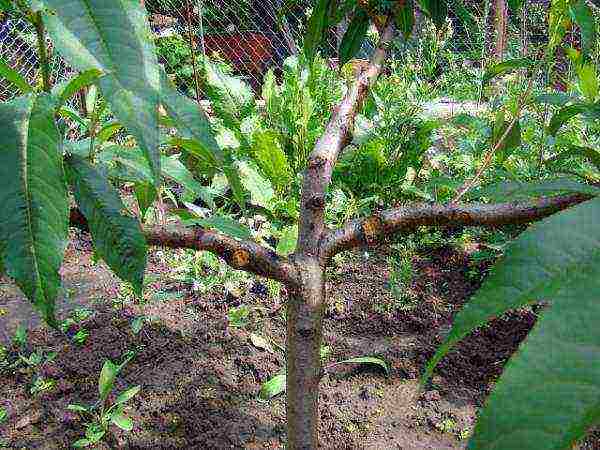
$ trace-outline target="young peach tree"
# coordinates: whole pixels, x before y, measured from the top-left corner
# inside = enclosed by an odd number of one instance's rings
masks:
[[[326,30],[344,15],[352,17],[340,50],[341,62],[348,61],[358,50],[371,23],[379,30],[379,43],[368,64],[349,87],[311,153],[303,176],[297,249],[286,259],[255,242],[227,235],[206,221],[205,227],[145,226],[128,213],[117,191],[98,167],[93,137],[100,138],[99,130],[90,130],[91,139],[82,148],[67,145],[59,118],[70,115],[65,103],[84,86],[97,86],[119,123],[134,137],[153,178],[151,182],[136,187],[139,203],[152,201],[164,178],[160,152],[162,112],[192,150],[226,176],[237,201],[243,206],[244,194],[229,151],[218,146],[210,123],[197,104],[178,93],[159,66],[146,14],[139,0],[2,0],[1,9],[26,16],[37,32],[42,80],[40,88],[32,88],[20,75],[2,64],[2,74],[23,92],[21,96],[0,106],[0,262],[51,327],[56,327],[55,304],[61,282],[59,273],[68,236],[69,224],[84,225],[92,235],[95,251],[119,277],[131,283],[139,294],[142,289],[148,245],[205,250],[220,256],[234,268],[283,282],[287,287],[287,449],[318,449],[319,385],[322,373],[320,356],[323,316],[327,304],[325,270],[336,253],[379,242],[383,237],[425,226],[492,226],[538,222],[516,240],[473,299],[456,318],[454,328],[426,370],[425,380],[452,346],[472,330],[509,310],[542,300],[549,303],[535,328],[510,362],[481,415],[469,449],[568,449],[600,416],[600,204],[599,190],[591,185],[572,183],[551,187],[538,184],[538,191],[561,194],[502,204],[409,204],[349,222],[338,229],[329,229],[325,222],[325,209],[332,172],[353,131],[355,119],[386,62],[391,44],[398,34],[410,35],[417,7],[440,26],[446,19],[449,2],[429,0],[314,1],[305,39],[304,56],[310,65]],[[584,0],[553,2],[556,23],[571,22],[591,36],[589,8]],[[52,86],[45,36],[50,35],[52,48],[81,73],[68,83]],[[597,97],[565,106],[553,120],[554,128],[577,114],[598,110]],[[500,140],[505,139],[519,118],[515,117]],[[512,68],[510,64],[497,69],[497,73]],[[70,208],[71,195],[78,207]]]

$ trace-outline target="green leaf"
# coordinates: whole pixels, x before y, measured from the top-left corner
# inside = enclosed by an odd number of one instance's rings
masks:
[[[87,439],[83,438],[76,441],[72,444],[72,447],[77,448],[83,448],[92,445],[92,442]]]
[[[514,181],[497,183],[474,191],[471,197],[485,197],[491,201],[510,201],[527,199],[531,198],[562,194],[571,194],[600,195],[600,188],[567,179],[560,179],[544,180],[533,182],[524,182]]]
[[[298,224],[286,227],[282,230],[282,234],[278,242],[276,249],[277,254],[281,256],[286,257],[294,253],[296,249],[297,245],[298,233]]]
[[[99,378],[98,383],[99,394],[101,401],[105,401],[108,396],[112,390],[114,386],[114,382],[119,371],[119,367],[110,360],[106,360],[103,365]]]
[[[3,11],[7,13],[10,13],[15,11],[15,7],[14,0],[0,0],[0,11]]]
[[[133,428],[133,422],[131,418],[125,416],[121,413],[116,413],[111,416],[111,422],[122,430],[130,432]]]
[[[130,388],[122,392],[116,399],[114,404],[117,405],[121,405],[125,403],[131,399],[140,392],[141,388],[142,387],[138,385]]]
[[[246,227],[242,225],[237,221],[223,216],[216,216],[214,215],[206,219],[190,219],[185,221],[186,225],[191,225],[193,224],[208,228],[214,229],[223,233],[229,236],[243,240],[250,239],[251,235],[250,230]]]
[[[342,39],[339,51],[340,65],[344,65],[359,52],[364,41],[370,24],[370,19],[367,13],[362,9],[358,9],[348,27]]]
[[[519,12],[523,5],[525,0],[508,0],[508,4],[509,10],[515,13]]]
[[[415,23],[415,12],[413,0],[407,0],[404,2],[402,2],[395,15],[395,20],[396,26],[400,32],[404,35],[405,39],[408,39],[412,33]]]
[[[105,74],[98,82],[104,96],[111,105],[111,110],[115,116],[135,138],[138,145],[142,150],[146,159],[150,164],[154,180],[156,185],[160,184],[160,153],[158,148],[159,144],[158,102],[159,98],[157,91],[140,89],[136,90],[129,89],[114,76]]]
[[[80,412],[85,413],[89,412],[89,408],[85,407],[81,405],[75,404],[69,404],[67,407],[68,410],[75,412]]]
[[[105,97],[110,104],[112,112],[137,140],[151,166],[156,184],[160,179],[158,108],[160,84],[158,63],[151,32],[147,19],[145,9],[137,1],[107,0],[43,0],[48,11],[44,16],[44,22],[56,48],[72,66],[81,71],[95,69],[106,74],[99,81],[99,85]]]
[[[504,375],[498,384],[482,416],[472,443],[472,448],[491,448],[488,443],[493,439],[495,448],[570,448],[573,442],[582,437],[600,410],[598,396],[600,390],[598,365],[600,334],[592,319],[600,313],[597,302],[599,273],[597,263],[574,271],[570,280],[558,287],[551,304],[519,352],[510,362]],[[516,408],[514,402],[515,396],[521,400]],[[536,382],[541,379],[545,380],[543,384]]]
[[[182,95],[177,91],[168,78],[166,72],[161,67],[161,102],[169,115],[174,120],[174,124],[184,139],[194,139],[197,145],[201,147],[204,155],[209,158],[211,163],[217,167],[222,167],[224,158],[223,152],[217,143],[210,123],[207,116],[199,105],[188,97]]]
[[[445,23],[446,19],[448,15],[448,5],[446,0],[417,0],[421,8],[430,18],[433,21],[437,28],[441,28]]]
[[[262,171],[276,188],[281,192],[288,188],[292,180],[292,171],[288,162],[287,155],[282,149],[276,132],[270,130],[268,131],[258,131],[253,134],[253,151],[255,160]]]
[[[0,76],[4,78],[10,82],[18,88],[24,94],[28,93],[33,92],[34,89],[20,73],[13,69],[0,57]]]
[[[304,38],[304,44],[303,49],[306,60],[310,66],[314,60],[318,46],[321,44],[325,32],[329,24],[328,16],[331,0],[317,0],[313,8],[311,16],[309,19],[306,34]]]
[[[575,96],[560,92],[555,93],[543,94],[535,97],[535,102],[539,104],[546,104],[556,106],[563,106],[570,102],[574,100],[574,97]]]
[[[571,18],[580,28],[582,39],[582,50],[584,55],[588,55],[592,52],[596,45],[596,28],[597,26],[594,15],[587,4],[585,0],[578,0],[573,4],[569,5],[569,14]]]
[[[251,200],[252,204],[263,207],[269,210],[273,207],[273,203],[275,196],[274,190],[270,182],[259,173],[254,163],[243,161],[238,163],[239,172],[242,185],[250,192]]]
[[[241,175],[238,170],[238,168],[234,164],[233,158],[229,152],[226,156],[226,163],[223,170],[233,194],[234,199],[243,211],[246,207],[245,198],[245,192],[242,183],[241,179]]]
[[[164,176],[171,179],[183,187],[187,190],[192,192],[199,196],[211,209],[215,209],[214,199],[212,193],[198,182],[193,176],[191,172],[182,164],[177,155],[174,155],[170,157],[163,156],[161,159],[161,165]]]
[[[99,145],[106,142],[110,139],[119,131],[124,127],[119,122],[110,122],[102,127],[96,134],[96,141]]]
[[[555,136],[559,129],[570,120],[577,115],[586,113],[593,112],[595,105],[591,105],[584,103],[574,103],[574,104],[561,108],[551,119],[548,129],[549,135]]]
[[[145,183],[136,183],[135,188],[135,195],[140,211],[141,217],[141,221],[144,222],[148,210],[152,206],[158,195],[156,189],[153,184],[149,183]]]
[[[494,65],[488,68],[483,76],[482,83],[484,86],[488,83],[494,78],[498,76],[502,76],[513,71],[520,69],[526,69],[533,68],[536,63],[534,60],[527,58],[518,58],[516,59],[508,60]]]
[[[577,71],[579,82],[579,87],[586,100],[590,102],[594,102],[598,98],[599,86],[598,77],[595,65],[589,64],[584,64],[578,68]]]
[[[117,167],[110,175],[122,181],[126,181],[138,183],[152,182],[152,174],[148,163],[139,148],[132,148],[116,145],[112,145],[104,148],[98,156],[98,160],[104,163],[117,163]]]
[[[280,104],[281,100],[280,96],[280,92],[275,75],[273,69],[270,69],[267,73],[264,78],[262,90],[262,98],[265,103],[265,109],[268,114],[275,112],[280,110]]]
[[[211,102],[211,105],[216,115],[224,120],[225,126],[233,129],[237,129],[242,118],[246,116],[254,107],[254,95],[252,90],[249,85],[240,78],[226,74],[215,64],[206,61],[205,66],[206,77],[204,89]]]
[[[8,412],[4,407],[0,407],[0,424],[2,424],[7,420],[8,416]]]
[[[63,106],[57,110],[58,115],[65,118],[72,120],[78,123],[86,129],[89,128],[89,123],[90,123],[89,119],[84,118],[79,115],[76,111],[71,108],[67,106]]]
[[[59,134],[54,121],[54,105],[48,95],[22,97],[0,105],[0,181],[0,258],[3,262],[7,274],[11,276],[47,322],[52,326],[58,326],[54,318],[55,302],[61,283],[59,272],[67,242],[69,209]]]
[[[250,313],[250,308],[245,305],[241,305],[238,307],[230,308],[227,315],[228,319],[228,326],[232,328],[239,328],[243,327],[247,324]]]
[[[381,367],[385,371],[386,375],[390,375],[390,369],[388,365],[385,361],[380,358],[372,357],[358,357],[338,362],[337,364],[364,364],[375,365]]]
[[[561,152],[549,159],[545,161],[546,164],[563,162],[571,158],[576,157],[581,157],[587,160],[594,165],[596,169],[600,171],[600,152],[596,150],[589,147],[576,146],[572,145],[566,150]]]
[[[99,423],[92,423],[87,426],[85,434],[90,443],[93,444],[98,442],[105,436],[106,432]]]
[[[282,373],[275,376],[266,382],[262,384],[259,394],[259,398],[265,401],[269,400],[274,397],[286,391],[286,374]]]
[[[90,69],[82,72],[68,82],[60,92],[58,93],[59,99],[58,105],[59,107],[66,103],[79,91],[83,88],[91,85],[97,82],[102,73],[99,69]]]
[[[468,448],[481,450],[490,449],[534,449],[539,450],[572,449],[574,443],[584,437],[588,429],[597,422],[600,414],[600,330],[597,320],[600,315],[600,267],[597,259],[593,265],[587,261],[555,285],[551,299],[551,305],[543,312],[535,327],[508,363],[480,415]],[[537,264],[537,258],[532,253],[530,264]],[[593,244],[598,248],[600,241],[596,240]],[[595,206],[600,213],[600,202]]]
[[[123,213],[125,208],[117,192],[96,168],[80,157],[73,155],[68,160],[69,176],[76,202],[87,220],[93,239],[95,251],[120,278],[130,282],[139,297],[142,293],[143,281],[146,264],[146,241],[139,224],[134,218]]]
[[[465,336],[476,328],[512,309],[518,308],[541,300],[554,301],[554,297],[578,272],[594,265],[599,266],[600,259],[600,199],[595,198],[546,219],[532,226],[507,248],[505,258],[496,265],[480,290],[458,314],[455,318],[451,332],[429,363],[425,375],[425,380],[430,377],[435,366],[450,349]]]
[[[511,121],[504,120],[504,114],[501,110],[496,117],[496,122],[494,125],[492,135],[492,146],[498,146],[496,151],[501,160],[505,160],[511,154],[513,150],[521,146],[521,129],[520,122],[516,121],[513,125]]]

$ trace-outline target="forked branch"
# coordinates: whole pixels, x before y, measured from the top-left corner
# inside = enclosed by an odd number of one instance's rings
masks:
[[[347,143],[353,131],[355,118],[361,107],[371,87],[378,77],[387,58],[389,46],[393,39],[395,34],[393,25],[389,25],[383,31],[379,46],[372,55],[369,65],[350,88],[341,102],[335,109],[323,135],[317,142],[309,158],[304,176],[302,189],[298,247],[299,251],[307,255],[314,255],[317,244],[325,230],[324,219],[325,194],[330,181],[339,154]]]
[[[518,224],[534,222],[589,199],[588,195],[578,194],[542,198],[524,202],[517,202],[494,204],[466,204],[460,205],[420,204],[410,205],[381,212],[368,218],[351,221],[340,229],[331,231],[323,239],[321,245],[321,258],[326,261],[338,253],[356,247],[375,243],[382,237],[402,231],[413,231],[420,226],[497,226],[509,224]]]
[[[296,286],[298,277],[296,267],[285,258],[281,257],[269,249],[249,240],[241,241],[218,232],[198,227],[166,226],[144,227],[144,234],[149,245],[173,248],[182,248],[208,251],[224,259],[232,268],[245,271],[276,280],[291,286]],[[70,217],[71,226],[87,230],[87,221],[78,209],[72,209]]]

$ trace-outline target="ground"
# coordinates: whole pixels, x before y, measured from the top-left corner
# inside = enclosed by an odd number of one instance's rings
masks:
[[[29,323],[29,349],[56,350],[57,358],[35,370],[23,367],[14,373],[0,373],[0,406],[8,410],[8,420],[0,426],[2,441],[7,448],[64,449],[84,434],[83,420],[66,409],[69,403],[93,403],[97,398],[97,378],[105,358],[116,360],[129,349],[137,352],[117,380],[117,391],[138,384],[143,388],[125,410],[136,421],[132,433],[115,432],[110,444],[99,448],[158,449],[282,449],[285,436],[285,407],[282,395],[267,402],[258,399],[260,385],[283,368],[284,356],[277,348],[284,345],[284,293],[272,295],[263,280],[248,278],[235,289],[215,288],[204,294],[192,284],[180,282],[166,252],[155,248],[150,254],[148,295],[145,302],[135,302],[105,266],[93,262],[89,237],[74,230],[63,271],[65,295],[60,307],[62,316],[82,304],[95,313],[67,331],[71,336],[82,327],[91,334],[81,346],[43,328],[17,290],[7,279],[0,279],[0,339],[8,340],[19,322]],[[506,362],[536,320],[532,310],[514,312],[469,337],[441,364],[431,386],[421,389],[418,380],[425,364],[450,327],[452,316],[477,288],[488,265],[474,265],[467,252],[449,247],[422,249],[413,258],[414,272],[409,303],[390,294],[389,246],[378,252],[355,252],[338,259],[329,274],[329,305],[325,327],[325,341],[330,350],[321,387],[321,434],[322,448],[379,450],[392,449],[464,449],[478,410]],[[390,364],[389,376],[375,366],[335,365],[331,363],[362,355],[378,355]],[[250,306],[250,315],[242,327],[228,325],[227,311],[242,304]],[[54,382],[51,388],[31,395],[31,383],[36,374]],[[273,353],[254,346],[250,334],[260,335],[273,343]],[[138,334],[130,327],[136,317],[150,317]],[[600,441],[592,436],[579,448],[600,449]]]

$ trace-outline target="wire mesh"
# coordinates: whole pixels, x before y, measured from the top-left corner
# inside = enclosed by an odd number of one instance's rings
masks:
[[[286,57],[297,54],[306,21],[306,6],[293,7],[283,10],[282,0],[239,0],[235,1],[213,0],[146,0],[146,5],[152,27],[157,37],[157,46],[161,62],[165,64],[167,71],[174,75],[179,87],[191,94],[194,89],[193,69],[194,63],[206,56],[210,58],[217,58],[229,64],[236,73],[244,77],[256,89],[261,85],[263,76],[270,67],[281,68]]]
[[[38,85],[41,81],[37,53],[37,44],[35,30],[29,22],[21,18],[7,17],[0,25],[0,58],[9,66],[17,71],[32,85]],[[52,45],[49,40],[47,43],[51,60],[51,76],[54,83],[67,79],[73,75],[74,71],[68,67],[62,58],[52,52]],[[0,101],[7,101],[20,94],[18,90],[8,81],[0,77]]]
[[[142,2],[146,8],[154,35],[160,61],[174,80],[180,91],[199,100],[202,96],[200,71],[203,57],[216,58],[230,65],[234,73],[245,78],[254,89],[258,90],[268,69],[281,69],[286,58],[298,52],[305,34],[308,17],[311,11],[312,1],[268,0],[146,0]],[[31,83],[39,84],[39,70],[35,47],[35,34],[32,26],[23,19],[9,17],[0,22],[0,57],[10,66],[18,71]],[[451,45],[457,51],[468,51],[485,56],[490,42],[486,35],[492,27],[484,19],[489,12],[484,11],[483,5],[491,2],[475,1],[462,1],[467,9],[451,11],[451,19],[455,30]],[[348,22],[343,22],[329,31],[322,49],[323,55],[333,59]],[[58,56],[52,55],[52,78],[55,83],[71,77],[73,72]],[[5,80],[0,80],[0,101],[8,100],[18,94],[17,90]],[[359,57],[366,58],[372,46],[368,39]],[[544,34],[539,25],[530,24],[531,34]],[[528,11],[533,11],[533,6],[539,4],[541,0],[529,0]],[[545,8],[543,4],[539,15],[542,22]],[[516,17],[511,23],[513,27],[519,23]],[[531,41],[535,41],[535,36],[530,36]]]

